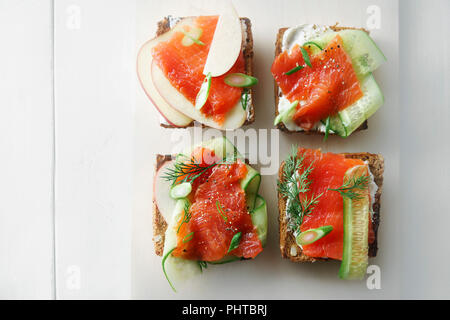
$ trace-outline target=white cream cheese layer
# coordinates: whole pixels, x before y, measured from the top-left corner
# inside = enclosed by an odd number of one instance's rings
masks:
[[[293,47],[297,44],[301,46],[306,42],[316,38],[327,32],[333,32],[329,27],[311,24],[305,24],[298,26],[289,28],[284,32],[282,42],[282,51],[291,51]],[[304,129],[297,125],[292,119],[288,119],[283,122],[287,129],[291,131],[304,131]],[[282,95],[279,99],[278,105],[278,109],[279,113],[288,108],[292,103]],[[321,132],[325,132],[325,126],[320,122],[318,122],[313,129]],[[302,105],[306,102],[300,100],[300,105]],[[279,88],[279,94],[281,91]]]

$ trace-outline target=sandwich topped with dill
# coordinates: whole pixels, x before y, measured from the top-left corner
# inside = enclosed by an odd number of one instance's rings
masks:
[[[377,253],[377,234],[380,216],[380,201],[384,167],[384,161],[382,155],[367,153],[322,153],[320,149],[309,149],[299,148],[293,150],[279,168],[278,197],[281,256],[295,262],[313,262],[319,260],[341,260],[339,277],[343,279],[361,279],[365,275],[369,257],[374,257]]]
[[[203,142],[184,151],[175,157],[158,155],[157,160],[153,199],[154,205],[153,228],[156,254],[162,256],[162,267],[163,273],[174,290],[178,283],[200,273],[210,265],[214,265],[254,258],[261,253],[266,242],[267,226],[266,202],[258,193],[261,177],[257,171],[247,164],[233,144],[225,136]]]

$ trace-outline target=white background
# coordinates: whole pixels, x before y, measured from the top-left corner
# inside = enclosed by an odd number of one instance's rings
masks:
[[[367,290],[365,282],[343,282],[336,278],[338,263],[296,264],[281,259],[279,255],[274,177],[263,177],[262,193],[269,205],[269,235],[267,249],[254,261],[231,264],[209,269],[194,283],[177,294],[172,293],[160,270],[160,258],[154,255],[151,237],[151,200],[154,153],[170,153],[172,131],[157,127],[158,115],[138,86],[135,71],[135,54],[140,44],[154,35],[156,21],[167,15],[194,15],[210,13],[211,1],[174,1],[64,0],[4,1],[0,2],[0,178],[0,298],[262,298],[450,298],[448,266],[450,255],[446,231],[450,222],[447,195],[450,173],[445,160],[450,153],[448,134],[449,78],[448,1],[401,1],[399,10],[396,1],[275,1],[235,0],[239,14],[252,20],[255,45],[255,72],[260,81],[255,95],[256,121],[252,128],[272,128],[273,94],[270,71],[277,28],[302,23],[315,23],[366,26],[367,6],[375,4],[381,8],[381,28],[370,33],[389,59],[374,75],[385,93],[386,103],[369,121],[369,129],[344,140],[334,137],[323,143],[319,137],[280,134],[280,156],[284,156],[292,143],[332,151],[365,151],[382,153],[386,160],[385,184],[382,199],[379,254],[371,263],[379,265],[382,273],[382,290]]]

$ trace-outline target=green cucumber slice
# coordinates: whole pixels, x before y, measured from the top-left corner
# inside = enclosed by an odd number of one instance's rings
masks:
[[[344,235],[343,255],[339,275],[340,279],[362,279],[365,275],[368,264],[368,240],[369,210],[370,200],[368,190],[355,189],[354,191],[359,196],[353,199],[343,196],[343,213]],[[367,166],[354,166],[346,172],[344,176],[344,183],[362,175],[368,175]]]
[[[260,195],[256,195],[255,208],[251,213],[251,216],[253,225],[257,228],[258,237],[261,242],[263,247],[265,247],[267,235],[267,228],[268,224],[267,209],[266,201]]]
[[[299,103],[299,102],[300,101],[296,100],[283,112],[278,114],[274,121],[274,125],[280,124],[279,123],[291,118],[292,116],[293,111],[294,111]]]
[[[261,180],[261,176],[260,173],[248,165],[246,165],[247,169],[247,175],[241,181],[241,188],[245,191],[246,195],[247,204],[247,208],[250,213],[255,207],[255,203],[260,184]]]
[[[165,233],[164,249],[163,254],[164,259],[163,264],[163,272],[172,288],[175,290],[175,285],[180,284],[184,281],[192,277],[201,273],[198,267],[197,261],[183,259],[175,257],[171,255],[172,251],[177,247],[177,229],[178,223],[184,213],[184,209],[189,202],[187,199],[179,199],[176,203],[172,216]]]
[[[379,109],[384,102],[384,97],[371,72],[369,73],[360,82],[361,89],[364,95],[352,105],[349,106],[330,118],[330,129],[334,132],[342,137],[347,137],[354,131]]]
[[[208,98],[211,85],[211,75],[212,74],[208,73],[204,80],[196,97],[195,106],[196,109],[200,110],[205,104]]]
[[[310,244],[322,238],[328,234],[333,230],[333,226],[327,225],[329,226],[324,226],[314,229],[310,229],[303,232],[297,235],[296,240],[297,244],[301,246]]]
[[[191,183],[187,182],[185,182],[180,184],[179,184],[172,187],[169,194],[171,198],[175,199],[179,199],[184,198],[188,196],[192,190],[192,186]]]
[[[342,30],[338,32],[329,32],[325,33],[319,37],[311,40],[324,48],[338,33],[340,35],[343,41],[344,49],[349,55],[352,60],[352,64],[356,74],[360,77],[374,71],[382,64],[386,62],[386,58],[382,52],[368,34],[362,30],[346,29],[348,30]],[[311,47],[311,53],[314,54],[318,53],[320,49]]]
[[[228,75],[224,78],[224,82],[228,85],[232,87],[249,87],[257,84],[258,83],[258,79],[254,77],[241,73],[233,73]]]
[[[188,32],[187,32],[183,30],[181,32],[185,35],[182,40],[182,45],[185,46],[190,46],[194,44],[195,43],[201,45],[206,45],[201,41],[199,40],[201,36],[203,31],[201,28],[194,27]]]

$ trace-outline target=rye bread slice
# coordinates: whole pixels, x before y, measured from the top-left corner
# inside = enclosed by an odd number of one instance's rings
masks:
[[[347,158],[353,158],[360,159],[367,162],[370,170],[374,177],[374,181],[378,187],[378,189],[375,195],[375,201],[372,208],[373,210],[373,216],[372,221],[375,238],[374,242],[369,245],[369,257],[375,257],[378,249],[377,242],[377,237],[380,220],[380,205],[383,181],[384,163],[384,159],[382,155],[363,152],[361,153],[341,153]],[[314,262],[318,260],[328,260],[330,259],[314,258],[308,256],[303,253],[301,248],[297,245],[292,232],[288,231],[288,221],[285,213],[286,203],[286,199],[278,192],[279,224],[280,249],[282,257],[295,262]],[[279,169],[279,179],[282,181],[284,165],[283,161]],[[295,250],[291,252],[291,248],[295,248]],[[294,255],[290,253],[297,253]]]
[[[245,40],[242,47],[244,57],[245,65],[245,73],[248,75],[253,76],[253,41],[252,28],[250,19],[244,17],[240,17],[241,23],[245,25],[245,29],[246,35]],[[247,125],[253,123],[255,120],[255,113],[253,103],[253,90],[254,90],[251,86],[248,90],[248,102],[247,106],[248,110],[248,115],[246,120],[243,125]],[[168,16],[162,20],[157,23],[157,27],[156,36],[160,36],[171,29],[171,23],[172,17]],[[160,123],[160,126],[167,128],[179,128],[166,123]],[[189,125],[185,128],[193,126],[194,121]],[[203,127],[207,127],[206,126],[202,124]],[[181,20],[182,18],[178,18]]]
[[[324,133],[316,129],[308,131],[291,131],[285,126],[283,122],[280,122],[277,126],[277,128],[284,132],[289,133],[315,134],[324,135]],[[289,28],[280,28],[278,32],[275,45],[275,57],[279,55],[282,51],[282,44],[284,32]],[[279,98],[282,96],[281,90],[274,79],[274,85],[275,107],[275,118],[279,114],[278,109]],[[360,30],[365,31],[366,33],[370,32],[362,28],[343,27],[336,25],[330,27],[330,29],[337,32],[338,31],[349,29]],[[357,128],[354,132],[361,130],[364,130],[368,128],[367,119],[361,126]],[[335,135],[334,133],[330,132],[330,135]]]

